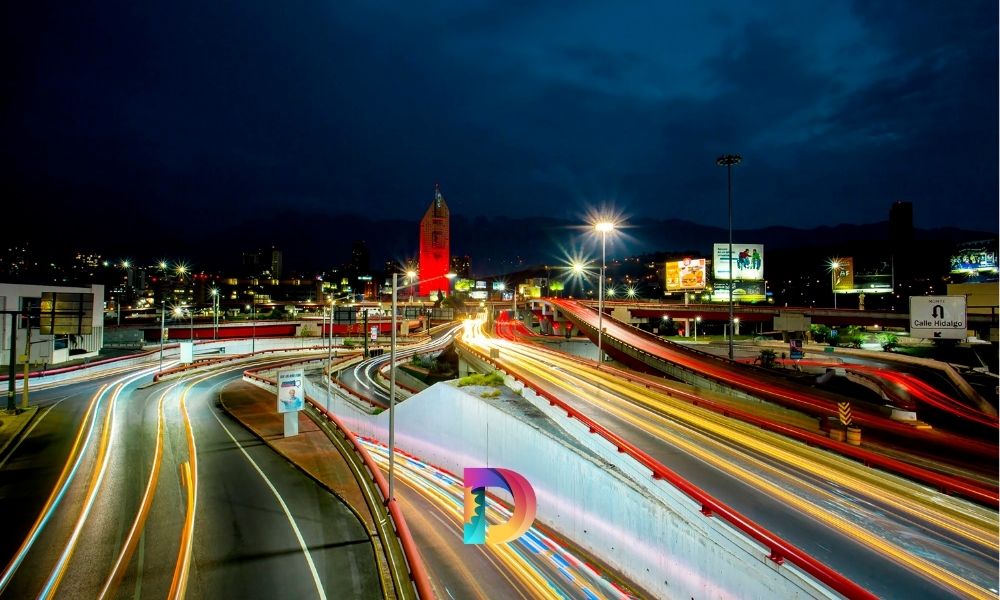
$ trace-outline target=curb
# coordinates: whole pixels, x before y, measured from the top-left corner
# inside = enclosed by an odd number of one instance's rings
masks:
[[[32,415],[21,424],[13,433],[10,437],[0,448],[0,457],[2,457],[10,446],[17,441],[25,430],[34,420],[38,414],[38,405],[25,409],[25,412],[32,411]]]

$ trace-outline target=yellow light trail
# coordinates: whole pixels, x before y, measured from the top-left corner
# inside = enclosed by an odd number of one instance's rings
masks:
[[[769,481],[669,432],[667,428],[678,426],[673,420],[681,421],[695,433],[699,430],[710,432],[703,439],[716,445],[715,437],[775,458],[891,505],[921,520],[928,521],[957,535],[994,550],[997,546],[996,515],[967,503],[942,508],[940,496],[934,497],[915,484],[892,476],[889,480],[854,463],[701,408],[696,407],[603,372],[589,369],[552,351],[544,351],[528,345],[489,338],[474,330],[464,341],[477,346],[488,353],[491,348],[503,350],[499,362],[509,362],[519,370],[608,411],[653,435],[659,436],[720,469],[755,485],[827,525],[865,543],[904,565],[972,597],[995,598],[993,593],[897,546],[798,497]],[[625,397],[637,403],[646,414],[640,417],[603,398],[601,391]],[[772,472],[787,480],[789,475],[772,468]],[[752,457],[740,456],[745,461]]]

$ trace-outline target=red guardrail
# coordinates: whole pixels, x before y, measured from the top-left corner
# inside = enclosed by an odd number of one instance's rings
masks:
[[[533,385],[525,378],[515,374],[514,369],[505,368],[514,379],[522,382],[550,403],[565,411],[568,417],[576,419],[588,427],[589,431],[602,437],[651,471],[653,479],[664,480],[701,505],[701,513],[707,517],[718,515],[730,524],[770,550],[769,559],[781,565],[786,559],[831,589],[849,598],[874,600],[878,597],[795,546],[772,533],[681,477],[626,440],[613,433],[553,395]],[[463,344],[463,347],[489,364],[497,366],[493,361],[480,351]]]
[[[635,375],[610,366],[603,366],[601,370],[614,374],[622,379],[643,385],[647,388],[654,388],[665,395],[683,400],[725,416],[732,416],[740,420],[809,444],[827,449],[859,461],[868,466],[874,466],[933,486],[946,493],[963,497],[993,507],[1000,507],[1000,495],[997,488],[983,486],[975,480],[957,476],[945,475],[858,447],[823,436],[797,427],[771,421],[753,414],[682,390],[678,390],[639,375]],[[586,366],[595,364],[567,354],[565,359]]]
[[[416,589],[419,598],[429,600],[435,598],[425,566],[398,503],[395,499],[388,500],[388,486],[386,480],[375,462],[349,429],[333,414],[307,395],[306,400],[316,411],[334,424],[344,435],[364,463],[378,489],[389,512],[402,547],[410,572],[410,577]],[[275,380],[256,375],[249,370],[244,371],[244,375],[276,386]]]

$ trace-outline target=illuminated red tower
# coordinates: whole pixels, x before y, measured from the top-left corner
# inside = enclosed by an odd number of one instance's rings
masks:
[[[443,276],[449,272],[450,266],[450,255],[449,210],[437,184],[434,199],[420,222],[419,279],[423,281],[419,287],[419,296],[429,296],[432,291],[442,290],[447,291],[450,281]]]

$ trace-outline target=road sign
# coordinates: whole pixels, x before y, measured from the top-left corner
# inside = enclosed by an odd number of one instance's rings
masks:
[[[370,330],[370,337],[371,341],[376,341],[378,337],[378,327],[376,326],[372,326]]]
[[[912,337],[928,339],[966,339],[967,335],[966,300],[965,296],[910,296],[910,333]]]
[[[841,424],[846,427],[851,425],[852,421],[852,416],[850,404],[849,402],[838,402],[838,416]]]

